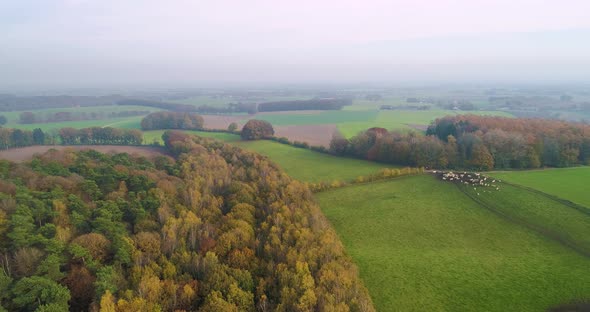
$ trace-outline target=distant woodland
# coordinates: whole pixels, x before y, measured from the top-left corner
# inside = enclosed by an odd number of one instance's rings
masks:
[[[41,311],[159,311],[374,311],[371,300],[342,244],[323,216],[306,185],[291,179],[265,158],[218,142],[176,132],[167,132],[164,136],[166,146],[175,158],[160,156],[153,160],[121,154],[109,156],[96,152],[51,151],[21,165],[0,160],[0,310]]]
[[[70,128],[62,128],[56,133],[48,133],[39,128],[32,130],[34,131],[8,128],[0,128],[0,149],[16,148],[37,145],[52,145],[61,143],[67,145],[141,145],[143,138],[143,134],[140,130],[134,129],[123,129],[108,127],[93,127],[80,129]]]
[[[493,117],[470,115],[459,115],[437,119],[429,127],[425,136],[412,132],[407,133],[391,132],[381,128],[373,128],[350,139],[336,135],[331,142],[330,151],[338,155],[345,155],[388,163],[429,168],[468,168],[482,170],[516,168],[563,167],[590,164],[590,125],[554,120]]]
[[[141,122],[141,128],[144,130],[167,129],[174,129],[197,130],[203,129],[204,123],[203,117],[195,113],[187,112],[174,112],[163,111],[152,113],[143,118]]]
[[[149,114],[149,111],[144,111],[132,110],[130,111],[122,111],[105,113],[101,112],[57,112],[53,113],[33,112],[24,112],[19,115],[19,122],[23,124],[45,123],[56,122],[72,121],[95,120],[140,116]]]
[[[306,100],[283,101],[271,102],[262,103],[258,104],[258,111],[262,112],[283,111],[310,110],[340,110],[344,106],[353,104],[351,99],[328,98],[329,99],[321,98],[316,99]]]

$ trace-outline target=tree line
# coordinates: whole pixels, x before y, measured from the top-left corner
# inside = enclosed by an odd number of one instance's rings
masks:
[[[145,115],[150,113],[150,111],[143,111],[131,110],[127,111],[110,112],[106,113],[102,112],[55,112],[50,113],[36,112],[38,113],[30,112],[24,112],[19,115],[19,119],[20,123],[25,124],[71,121],[92,120],[96,120],[116,118],[139,116]]]
[[[40,311],[158,311],[375,311],[368,293],[360,280],[356,269],[304,184],[291,179],[266,158],[222,143],[168,130],[164,136],[166,146],[175,157],[161,156],[151,160],[126,154],[105,155],[94,151],[51,151],[36,157],[29,163],[0,162],[0,306],[7,310]]]
[[[349,139],[336,134],[331,141],[330,150],[333,154],[350,156],[400,165],[434,168],[467,168],[479,170],[518,168],[561,167],[590,164],[590,125],[553,120],[496,117],[469,115],[457,115],[437,119],[430,125],[425,135],[412,132],[390,132],[381,128],[372,128]]]
[[[59,130],[59,134],[62,144],[67,145],[141,145],[143,138],[143,134],[140,130],[134,129],[123,129],[108,127],[92,127],[90,128],[77,129],[73,128],[63,128]]]
[[[144,130],[168,129],[203,130],[204,122],[203,117],[195,113],[189,112],[179,112],[161,111],[152,113],[144,117],[141,122],[141,128]]]
[[[201,105],[199,106],[187,104],[174,103],[143,99],[124,99],[117,102],[118,105],[129,105],[153,107],[176,112],[196,112],[210,114],[219,114],[242,113],[244,112],[252,114],[257,112],[256,105],[255,103],[231,103],[224,107],[219,107],[207,105]]]
[[[284,101],[268,102],[258,104],[258,111],[261,112],[284,111],[307,110],[340,110],[344,106],[352,104],[352,100],[347,98],[315,98],[317,99],[303,100]]]
[[[34,145],[41,145],[46,144],[46,142],[50,140],[43,131],[39,128],[34,129],[33,131],[0,127],[0,149],[16,148],[20,147],[24,147]]]
[[[103,106],[116,105],[117,101],[121,100],[123,97],[118,95],[100,96],[70,96],[66,95],[50,96],[22,96],[6,95],[0,95],[0,111],[17,111],[43,109],[54,108],[88,107],[97,106]]]

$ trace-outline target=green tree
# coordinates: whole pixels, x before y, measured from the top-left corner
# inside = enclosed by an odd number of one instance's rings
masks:
[[[13,302],[14,306],[22,310],[29,311],[33,311],[43,305],[48,305],[52,304],[61,308],[62,311],[68,310],[68,302],[70,299],[70,293],[67,288],[48,278],[37,276],[23,278],[16,283],[13,289]]]

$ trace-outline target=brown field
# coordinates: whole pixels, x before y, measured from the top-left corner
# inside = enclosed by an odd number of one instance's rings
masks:
[[[291,141],[297,141],[306,142],[313,146],[322,146],[329,147],[332,136],[337,131],[337,126],[334,124],[324,124],[322,125],[304,125],[282,126],[274,126],[275,134],[276,137],[287,137]]]
[[[63,146],[58,145],[54,146],[33,146],[0,151],[0,159],[4,159],[17,162],[30,160],[36,154],[41,154],[51,149],[62,150],[66,149],[81,150],[87,150],[92,149],[104,153],[123,153],[134,154],[149,157],[159,156],[165,154],[162,148],[153,147],[135,146],[104,145],[98,145],[90,146],[86,145],[74,146]]]
[[[248,119],[255,118],[251,115],[240,115],[236,116],[226,115],[201,115],[204,119],[204,127],[208,129],[227,129],[232,122],[236,122],[240,128]]]

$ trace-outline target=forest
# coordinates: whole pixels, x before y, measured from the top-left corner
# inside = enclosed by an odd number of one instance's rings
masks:
[[[152,113],[144,117],[141,121],[141,128],[144,130],[175,129],[194,130],[199,130],[203,129],[204,123],[203,117],[195,113],[189,112],[175,112],[161,111]]]
[[[121,154],[107,155],[96,152],[51,151],[36,157],[29,163],[0,162],[0,310],[45,311],[83,310],[100,311],[310,311],[374,311],[371,300],[359,277],[355,266],[344,252],[342,244],[321,213],[308,188],[303,184],[290,178],[266,158],[216,141],[169,131],[164,136],[166,146],[173,157],[159,156],[152,160]]]
[[[120,118],[136,116],[141,116],[149,114],[149,111],[129,110],[131,111],[122,111],[105,113],[101,112],[53,112],[49,113],[33,112],[24,112],[19,115],[19,122],[23,124],[46,123],[70,121],[93,120]]]
[[[429,126],[425,136],[412,132],[390,132],[382,128],[372,128],[349,139],[335,134],[331,142],[330,151],[337,155],[344,155],[394,164],[432,168],[461,168],[483,170],[517,168],[562,167],[590,164],[590,126],[586,124],[554,120],[497,117],[470,115],[457,115],[437,119]]]
[[[285,101],[267,102],[258,104],[258,111],[262,112],[283,111],[310,110],[340,110],[344,106],[353,104],[351,99],[327,98],[317,98],[319,99]]]

